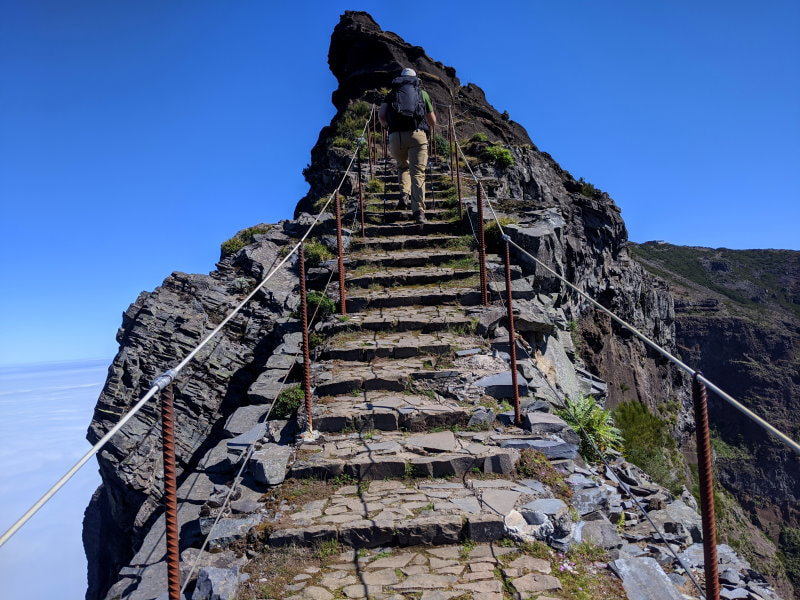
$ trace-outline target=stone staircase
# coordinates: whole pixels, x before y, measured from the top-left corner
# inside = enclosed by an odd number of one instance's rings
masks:
[[[413,223],[410,210],[396,210],[397,188],[390,166],[379,162],[375,176],[384,180],[386,212],[382,194],[367,197],[367,227],[354,233],[347,255],[347,316],[333,315],[314,328],[323,341],[313,352],[313,427],[318,437],[303,441],[292,419],[263,421],[281,389],[281,378],[296,372],[293,355],[300,349],[295,320],[278,323],[284,340],[248,393],[250,405],[239,407],[225,424],[226,437],[181,487],[191,490],[192,508],[178,517],[185,532],[197,518],[199,532],[206,536],[243,451],[256,440],[256,452],[250,457],[232,507],[217,524],[208,547],[225,556],[229,566],[215,570],[220,554],[202,554],[204,588],[223,590],[237,588],[236,599],[332,600],[357,597],[395,600],[504,600],[539,599],[628,598],[619,580],[602,561],[614,559],[617,571],[650,581],[655,594],[641,597],[676,599],[693,597],[688,585],[678,594],[679,575],[669,580],[659,565],[668,565],[657,540],[640,523],[632,501],[621,492],[617,475],[587,467],[578,455],[578,437],[556,414],[542,387],[553,387],[548,375],[534,372],[538,358],[519,368],[535,382],[521,377],[523,427],[513,426],[507,337],[502,339],[504,313],[497,294],[504,293],[505,278],[495,277],[491,294],[497,305],[479,306],[476,256],[468,237],[469,227],[459,219],[452,201],[443,200],[450,180],[442,166],[435,163],[428,178],[437,202],[428,201],[429,223]],[[696,512],[618,460],[640,501],[657,513],[663,509],[669,541],[684,548],[694,540]],[[557,325],[544,305],[534,311],[529,304],[519,319],[558,340]],[[536,295],[519,268],[512,273],[515,298],[532,299]],[[301,408],[297,419],[300,431],[308,419]],[[182,554],[199,556],[191,547]]]

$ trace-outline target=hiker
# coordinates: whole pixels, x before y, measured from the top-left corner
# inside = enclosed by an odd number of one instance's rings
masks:
[[[431,100],[427,92],[421,89],[420,81],[413,69],[404,67],[399,76],[392,81],[391,88],[379,110],[379,120],[384,127],[388,127],[390,151],[397,163],[401,194],[397,209],[407,209],[409,202],[415,220],[419,223],[425,223],[425,174],[428,157],[428,138],[431,128],[435,128],[436,120]]]

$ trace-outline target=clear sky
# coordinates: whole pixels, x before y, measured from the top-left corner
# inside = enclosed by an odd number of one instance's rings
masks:
[[[218,258],[219,244],[243,227],[288,218],[307,187],[301,175],[319,131],[334,113],[329,97],[336,84],[326,65],[330,33],[344,9],[368,10],[382,26],[425,48],[432,57],[455,67],[462,81],[480,84],[491,104],[525,126],[534,142],[572,173],[609,192],[622,209],[632,239],[710,246],[800,248],[800,69],[800,3],[795,1],[615,2],[503,2],[425,3],[412,10],[402,2],[319,2],[206,1],[5,0],[0,21],[0,230],[3,291],[0,295],[0,364],[114,356],[121,313],[141,291],[154,289],[171,271],[209,272]]]

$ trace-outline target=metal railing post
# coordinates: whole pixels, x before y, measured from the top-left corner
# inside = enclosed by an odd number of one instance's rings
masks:
[[[707,402],[707,391],[704,383],[697,378],[700,373],[695,373],[692,384],[697,438],[697,448],[701,512],[703,535],[704,562],[706,593],[706,600],[719,600],[719,584],[716,539],[715,512],[713,489],[713,475],[711,461],[711,451]]]
[[[368,120],[366,133],[367,137],[367,141],[368,161],[370,177],[372,180],[373,176],[372,151],[372,137],[371,133],[372,129],[372,120],[371,118]]]
[[[338,189],[335,193],[337,230],[338,260],[339,282],[340,308],[340,315],[347,315],[346,306],[345,273],[344,268],[344,252],[342,230],[340,193],[339,195]]]
[[[362,177],[362,169],[361,160],[359,157],[358,162],[358,184],[359,204],[361,216],[361,231],[362,239],[366,238],[365,237],[365,203],[363,186]]]
[[[177,489],[174,426],[174,394],[171,382],[161,392],[162,440],[164,485],[164,490],[167,574],[169,600],[180,600],[180,567],[177,504]]]
[[[505,242],[505,272],[507,299],[507,312],[509,339],[509,350],[511,361],[511,375],[514,398],[515,423],[519,428],[522,424],[517,367],[516,346],[513,309],[513,294],[511,276],[510,247],[509,239],[507,235],[502,235]]]
[[[456,148],[455,147],[456,153],[455,159],[456,167],[456,172],[457,192],[458,196],[459,218],[463,218],[463,205],[461,184],[460,169],[460,162],[458,141],[455,142]],[[453,128],[454,138],[455,136],[455,129]]]
[[[454,135],[453,124],[452,109],[448,105],[448,159],[450,174],[451,182],[455,181],[454,180],[454,165],[453,161],[454,155],[453,149]]]
[[[305,404],[307,420],[307,432],[310,436],[313,432],[312,411],[311,375],[310,366],[310,353],[308,327],[308,317],[307,296],[305,266],[304,242],[301,242],[299,249],[299,257],[301,300],[302,337],[303,351],[303,382],[305,397]]]
[[[477,190],[478,236],[479,270],[480,270],[480,282],[481,304],[484,306],[489,306],[487,284],[486,259],[483,206],[482,187],[478,181]]]

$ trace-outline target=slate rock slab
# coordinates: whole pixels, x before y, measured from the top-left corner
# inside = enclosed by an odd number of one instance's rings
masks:
[[[272,486],[282,483],[285,479],[287,463],[292,453],[291,447],[274,444],[265,444],[262,449],[254,453],[249,460],[248,466],[256,481]]]
[[[236,596],[237,590],[240,583],[249,576],[242,577],[239,573],[238,567],[230,568],[204,567],[199,571],[196,588],[192,596],[192,600],[233,600]]]
[[[456,440],[452,431],[444,431],[436,433],[413,435],[405,440],[405,445],[419,447],[428,452],[451,452],[456,449]]]
[[[683,600],[683,595],[679,593],[661,567],[654,559],[647,557],[620,559],[611,562],[608,566],[620,577],[629,600]]]
[[[500,373],[486,376],[476,381],[474,385],[484,388],[486,394],[497,399],[505,399],[514,397],[514,392],[512,383],[511,370]],[[517,387],[521,396],[528,396],[528,382],[523,376],[518,374],[517,381]]]
[[[224,429],[226,437],[236,437],[249,431],[265,418],[270,408],[270,405],[252,405],[239,408],[232,413],[226,422]]]

